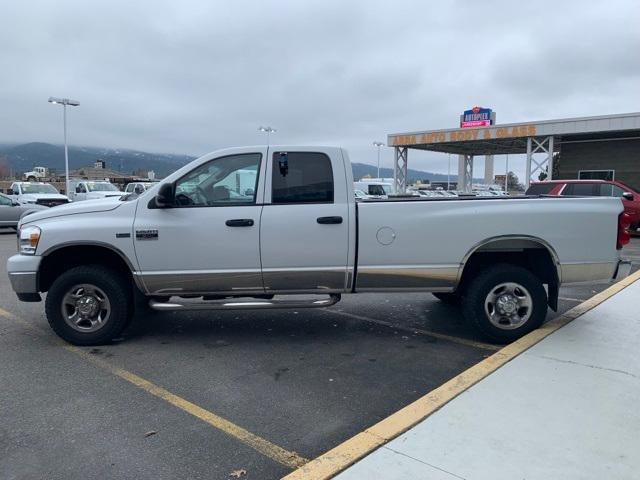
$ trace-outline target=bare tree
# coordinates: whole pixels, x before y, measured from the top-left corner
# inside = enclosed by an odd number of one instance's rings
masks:
[[[11,174],[11,170],[8,163],[7,157],[4,155],[0,155],[0,179],[10,179]]]

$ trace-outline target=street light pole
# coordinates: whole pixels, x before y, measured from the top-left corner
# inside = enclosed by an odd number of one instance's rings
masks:
[[[63,106],[63,119],[64,141],[65,167],[65,192],[68,197],[70,193],[69,190],[70,183],[69,178],[68,145],[67,144],[67,114],[66,110],[67,106],[79,106],[80,102],[66,98],[49,97],[48,102],[54,104],[59,104]]]
[[[374,143],[373,141],[373,145],[377,147],[377,178],[380,179],[380,148],[381,146],[385,146],[386,145],[382,142],[375,141]]]
[[[267,143],[269,147],[270,145],[270,135],[271,133],[275,133],[277,131],[276,129],[269,126],[260,126],[258,129],[258,131],[265,132],[267,133],[268,142]]]

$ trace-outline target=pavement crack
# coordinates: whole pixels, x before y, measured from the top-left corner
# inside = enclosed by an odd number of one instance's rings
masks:
[[[396,450],[387,446],[382,447],[404,457],[409,458],[420,463],[445,473],[459,479],[463,480],[467,480],[466,478],[453,473],[442,468],[424,461],[411,456],[404,453]]]
[[[637,379],[640,378],[636,375],[632,373],[622,370],[603,367],[598,366],[590,364],[587,364],[570,360],[566,360],[548,356],[542,355],[531,355],[533,356],[562,363],[582,366],[599,370],[607,371],[627,375]]]

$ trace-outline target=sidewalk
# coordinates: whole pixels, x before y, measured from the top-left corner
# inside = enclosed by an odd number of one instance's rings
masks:
[[[637,281],[549,336],[460,395],[407,432],[379,448],[336,477],[340,480],[381,479],[389,480],[426,479],[510,479],[640,479],[640,281]]]

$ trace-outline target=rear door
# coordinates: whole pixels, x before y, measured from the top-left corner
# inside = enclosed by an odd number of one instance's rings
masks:
[[[349,247],[349,203],[343,159],[340,149],[312,151],[287,151],[272,149],[269,153],[269,161],[267,166],[265,200],[260,227],[260,239],[263,280],[266,293],[333,293],[345,291],[348,285],[347,270]]]

